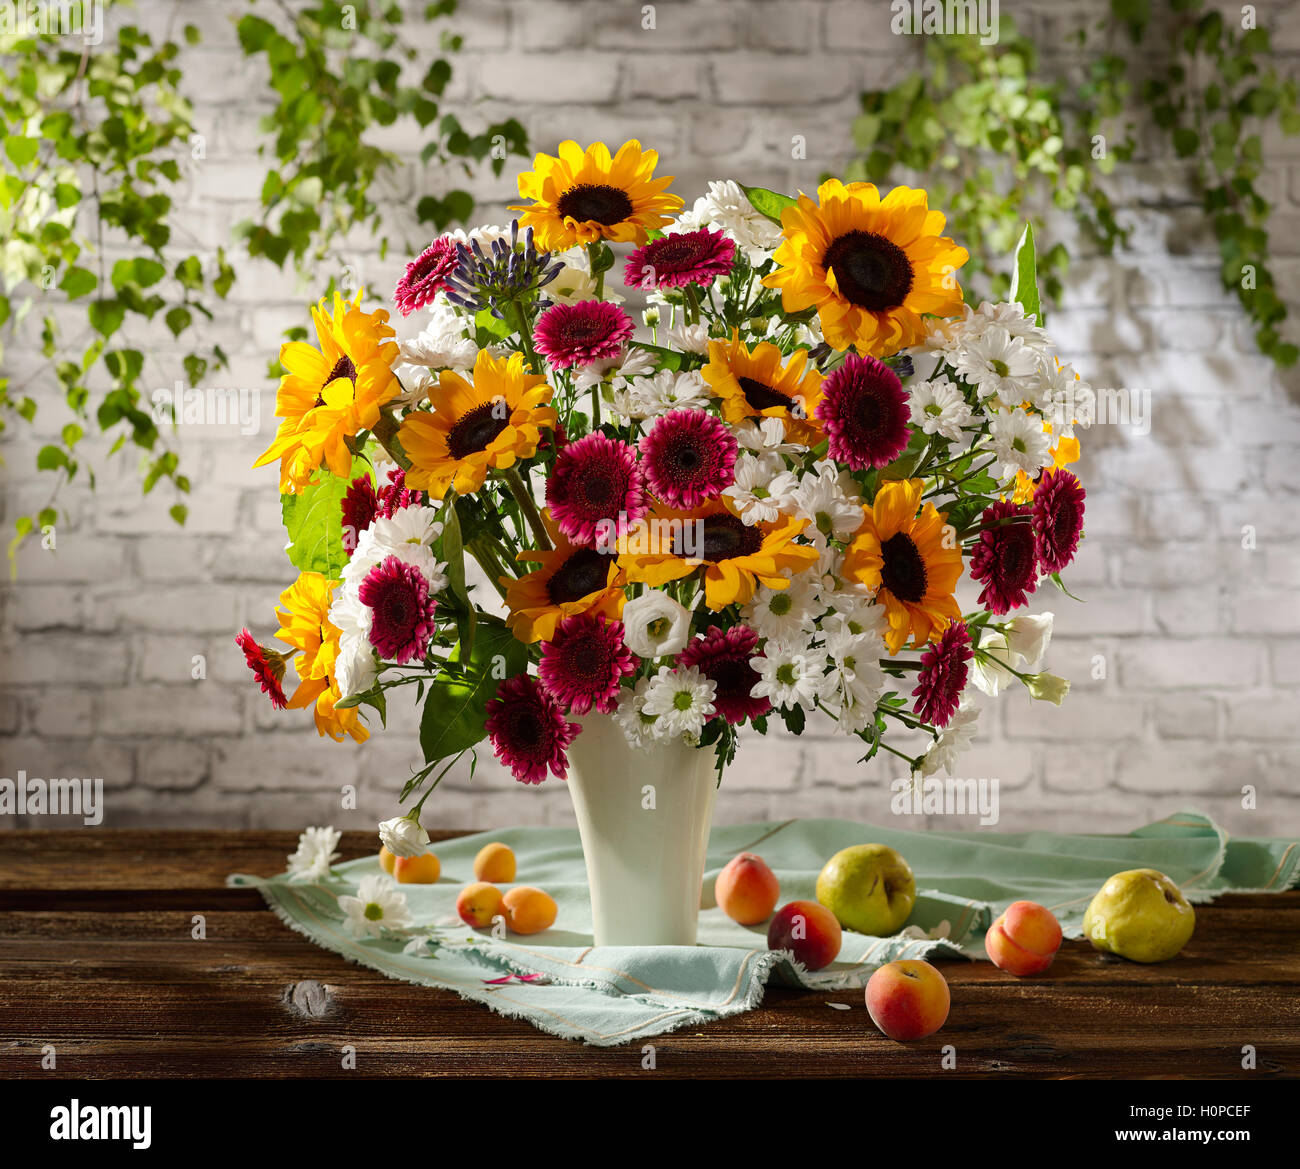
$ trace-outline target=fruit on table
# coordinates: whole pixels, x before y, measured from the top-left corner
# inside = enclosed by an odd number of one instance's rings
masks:
[[[504,894],[502,906],[507,926],[514,933],[525,935],[537,933],[549,928],[555,921],[558,910],[555,901],[542,890],[527,886],[516,886]]]
[[[1050,967],[1062,941],[1062,933],[1058,920],[1048,909],[1034,902],[1022,900],[1011,904],[994,922],[985,939],[986,952],[994,964],[1004,971],[1021,977],[1041,973]]]
[[[773,918],[768,929],[768,945],[770,950],[789,950],[808,971],[818,970],[828,965],[838,956],[842,942],[841,927],[834,914],[824,906],[814,901],[796,900],[782,907]]]
[[[819,875],[816,885],[817,900],[832,911],[842,926],[872,936],[888,936],[897,932],[911,914],[916,895],[913,873],[904,858],[893,849],[881,844],[867,843],[842,849],[829,859]]]
[[[866,1006],[874,1023],[886,1036],[899,1041],[909,1041],[926,1037],[938,1031],[945,1023],[950,1010],[950,992],[946,980],[936,967],[922,960],[898,960],[880,967],[871,977],[865,989]]]
[[[515,880],[517,869],[516,857],[512,850],[502,842],[492,842],[483,846],[476,855],[473,864],[473,870],[476,880],[501,884],[508,884]]]
[[[456,909],[462,921],[474,928],[483,928],[491,925],[496,917],[503,914],[503,893],[494,885],[484,880],[466,885],[457,896]]]
[[[414,857],[395,857],[393,875],[399,883],[430,884],[438,881],[441,871],[440,861],[435,854],[426,852]]]
[[[732,859],[719,873],[715,882],[715,896],[718,906],[733,920],[742,925],[756,925],[766,920],[773,912],[779,897],[779,882],[769,866],[757,854],[741,853]]]
[[[384,871],[391,875],[394,873],[395,862],[397,858],[386,846],[381,845],[379,853],[379,861]]]
[[[1191,937],[1195,926],[1195,911],[1172,879],[1153,868],[1122,871],[1110,877],[1094,897],[1085,914],[1083,929],[1095,948],[1141,963],[1153,963],[1171,959],[1179,953]]]

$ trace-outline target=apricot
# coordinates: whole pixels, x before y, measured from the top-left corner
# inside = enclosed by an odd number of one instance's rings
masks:
[[[719,873],[715,882],[715,896],[718,906],[733,920],[742,925],[756,925],[766,920],[773,912],[779,897],[779,882],[769,866],[757,854],[741,853],[732,859]]]
[[[379,853],[379,861],[384,871],[391,875],[393,874],[396,860],[396,856],[382,844]]]
[[[945,978],[934,966],[922,960],[900,960],[881,966],[870,978],[865,989],[866,1006],[875,1025],[888,1037],[900,1041],[919,1040],[936,1032],[945,1024],[950,1008],[950,991]]]
[[[842,929],[834,913],[816,901],[798,900],[783,906],[772,919],[768,932],[768,949],[791,951],[796,959],[809,971],[818,970],[830,964],[838,955],[842,942]]]
[[[478,851],[473,863],[473,871],[477,880],[494,883],[507,884],[515,880],[517,868],[515,855],[507,845],[499,842],[491,842]]]
[[[503,895],[495,885],[482,881],[465,886],[459,893],[456,903],[456,910],[462,921],[475,928],[483,928],[491,925],[495,918],[503,912]]]
[[[1036,903],[1022,900],[1013,903],[994,922],[985,939],[986,952],[993,963],[1001,969],[1020,977],[1042,973],[1050,967],[1062,942],[1062,930],[1055,916],[1046,908]]]
[[[525,935],[537,933],[547,929],[554,923],[558,912],[556,902],[542,890],[526,886],[516,886],[505,893],[502,902],[507,928],[514,933]]]
[[[430,884],[438,881],[441,871],[440,861],[434,853],[424,853],[414,857],[396,857],[394,865],[393,875],[398,883]]]

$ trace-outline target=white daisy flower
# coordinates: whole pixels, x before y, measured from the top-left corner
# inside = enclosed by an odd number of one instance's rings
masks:
[[[877,701],[885,686],[885,678],[880,660],[885,651],[884,641],[876,634],[854,634],[841,625],[826,632],[825,646],[830,668],[825,687],[825,695],[831,701],[833,709],[869,708],[873,713]]]
[[[342,834],[331,826],[323,827],[309,827],[300,834],[295,852],[288,856],[287,863],[291,883],[319,883],[328,877],[332,863],[341,855],[335,850]]]
[[[911,422],[927,434],[936,434],[953,441],[961,441],[967,437],[962,428],[974,425],[975,418],[960,389],[945,374],[931,380],[914,384],[910,389]]]
[[[770,453],[758,455],[743,452],[737,460],[734,470],[735,478],[733,485],[723,490],[723,495],[729,498],[745,525],[776,521],[789,499],[782,492],[788,473],[780,456]]]
[[[1052,425],[1054,434],[1065,437],[1074,437],[1074,426],[1090,427],[1095,415],[1095,396],[1089,384],[1080,378],[1071,364],[1058,364],[1054,358],[1040,361],[1036,375],[1030,385],[1030,399]]]
[[[876,635],[883,639],[889,629],[887,611],[885,605],[873,603],[874,594],[841,589],[835,594],[826,598],[834,612],[831,616],[824,619],[822,623],[823,629],[828,635],[840,627],[852,635],[871,634]]]
[[[973,739],[979,712],[977,708],[969,704],[967,699],[963,698],[952,719],[930,746],[920,763],[919,772],[922,777],[929,777],[941,769],[949,776],[954,775],[954,769],[959,755],[969,747]]]
[[[713,700],[716,693],[716,683],[707,677],[696,667],[679,667],[674,670],[664,665],[649,683],[641,714],[655,717],[654,731],[657,738],[674,738],[680,735],[692,740],[697,739],[702,732],[705,723],[715,712]]]
[[[361,878],[356,896],[346,895],[339,897],[338,904],[344,915],[344,929],[356,938],[379,938],[385,930],[403,930],[414,924],[405,895],[386,874],[372,874]]]
[[[976,387],[981,399],[996,398],[999,403],[1013,408],[1027,397],[1027,380],[1037,371],[1038,353],[1021,339],[1012,337],[1003,326],[989,325],[978,338],[965,345],[955,362],[955,368],[962,378]]]
[[[758,454],[782,454],[800,452],[803,448],[798,444],[785,442],[785,423],[780,417],[762,416],[758,418],[750,418],[736,425],[733,430],[739,445],[746,450]]]
[[[1041,418],[1019,409],[989,412],[991,447],[999,462],[998,470],[1002,479],[1013,479],[1019,470],[1033,478],[1041,468],[1052,462],[1051,439],[1043,427]]]
[[[1047,334],[1037,323],[1035,318],[1026,315],[1022,306],[1016,302],[1006,302],[992,303],[984,301],[973,311],[968,304],[964,309],[962,331],[967,342],[981,336],[988,327],[995,325],[1005,329],[1010,336],[1026,342],[1032,349],[1044,350],[1050,346],[1050,340]]]
[[[645,418],[657,417],[676,409],[706,409],[710,403],[711,394],[699,371],[676,372],[669,370],[662,370],[649,377],[634,378],[631,384],[632,417]]]
[[[613,717],[630,745],[642,751],[650,751],[659,737],[656,733],[657,716],[644,714],[644,710],[647,692],[652,681],[648,678],[641,678],[634,688],[623,688]]]
[[[809,710],[814,709],[825,690],[827,657],[822,651],[806,647],[785,647],[769,643],[763,655],[752,658],[750,664],[761,676],[751,691],[752,697],[766,697],[777,707],[802,707]]]
[[[377,678],[379,666],[378,657],[370,641],[368,632],[364,633],[346,631],[340,636],[338,653],[334,666],[334,675],[342,697],[349,697],[369,691]],[[331,609],[331,622],[333,619],[333,609]]]
[[[696,324],[683,324],[668,330],[665,335],[665,343],[669,346],[685,352],[700,355],[707,355],[710,338],[708,322],[701,322]]]
[[[828,459],[815,463],[812,472],[804,475],[789,493],[782,492],[788,499],[788,509],[796,516],[809,520],[813,530],[846,543],[864,523],[864,513],[862,501],[856,489],[856,482],[849,473],[843,471]]]
[[[684,213],[667,231],[675,232],[696,230],[710,224],[735,241],[750,263],[757,267],[770,258],[770,254],[781,242],[781,228],[755,209],[737,183],[731,180],[709,182],[708,193],[697,200],[690,212]]]
[[[437,561],[432,546],[442,533],[443,526],[437,519],[438,509],[426,506],[412,506],[398,509],[393,516],[376,518],[358,537],[356,547],[342,575],[344,585],[356,589],[373,568],[389,556],[396,556],[404,562],[420,569],[428,579],[431,592],[439,592],[447,586],[446,563]]]
[[[793,578],[786,589],[776,590],[764,585],[759,586],[750,602],[742,610],[742,619],[762,637],[772,642],[788,646],[805,641],[816,629],[816,619],[823,607],[814,584],[804,574]]]

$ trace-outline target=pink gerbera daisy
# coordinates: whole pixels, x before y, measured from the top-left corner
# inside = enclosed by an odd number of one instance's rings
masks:
[[[405,471],[398,466],[389,470],[388,475],[389,483],[379,488],[377,493],[378,507],[378,514],[386,518],[391,518],[397,511],[410,506],[422,504],[425,500],[425,495],[422,491],[409,489],[405,485]]]
[[[533,339],[537,349],[554,367],[566,368],[615,359],[620,356],[624,344],[634,331],[634,325],[629,315],[616,305],[607,302],[589,300],[571,304],[556,304],[542,313],[534,328]]]
[[[456,242],[448,236],[441,236],[433,241],[416,259],[410,262],[395,288],[393,299],[404,318],[413,312],[432,303],[438,292],[445,288],[448,280],[460,263]]]
[[[631,252],[625,268],[624,281],[626,286],[644,289],[674,289],[690,284],[707,286],[731,271],[735,255],[735,243],[720,232],[704,228],[698,230],[667,235]]]
[[[286,667],[286,655],[258,644],[248,629],[244,628],[236,638],[236,643],[244,654],[246,663],[253,673],[263,692],[267,694],[274,708],[278,710],[285,709],[287,701],[282,685]]]
[[[1035,591],[1038,576],[1034,533],[1030,522],[1031,508],[1008,501],[998,501],[982,513],[982,530],[970,556],[970,572],[973,579],[985,583],[978,602],[998,616],[1027,603],[1027,594]],[[1023,522],[1006,522],[1013,517],[1024,517]]]
[[[401,664],[424,658],[435,629],[435,598],[430,592],[428,580],[418,567],[406,563],[395,556],[388,556],[371,570],[359,586],[358,597],[373,613],[370,641],[381,656]]]
[[[563,448],[556,460],[546,488],[546,499],[553,518],[564,535],[575,544],[592,544],[603,531],[612,544],[624,527],[636,524],[648,510],[644,498],[644,479],[637,462],[635,449],[627,443],[611,439],[596,431]]]
[[[750,691],[762,679],[750,662],[757,655],[757,633],[746,625],[736,625],[725,631],[711,624],[703,636],[695,638],[682,651],[675,662],[678,667],[693,666],[717,685],[713,702],[716,714],[732,724],[763,716],[771,710],[771,702],[767,697],[754,698]]]
[[[734,482],[738,442],[728,427],[714,415],[700,409],[675,409],[661,416],[642,440],[640,446],[646,479],[655,496],[671,507],[689,509],[717,496]]]
[[[622,679],[636,671],[637,659],[624,643],[622,622],[608,621],[604,615],[577,614],[566,618],[560,623],[552,640],[543,644],[539,675],[544,686],[563,708],[577,714],[586,714],[594,707],[604,713],[611,713],[617,705]]]
[[[511,770],[516,780],[530,785],[545,781],[548,770],[557,778],[566,779],[568,763],[565,749],[580,731],[580,725],[566,721],[558,702],[531,676],[522,674],[503,680],[496,695],[486,706],[486,729],[496,757]]]
[[[849,354],[841,365],[825,378],[821,386],[822,397],[815,410],[816,416],[822,423],[828,438],[828,452],[831,458],[854,470],[865,470],[884,466],[895,459],[906,448],[909,438],[909,411],[908,396],[895,372],[875,357]]]
[[[1085,492],[1076,476],[1067,469],[1045,471],[1037,485],[1033,499],[1033,528],[1035,540],[1035,551],[1041,570],[1048,574],[1060,571],[1072,561],[1082,532],[1085,510]]]
[[[341,502],[344,550],[350,555],[356,548],[361,533],[367,530],[381,512],[380,502],[368,474],[363,474],[352,481]]]
[[[913,709],[921,719],[936,727],[946,726],[956,711],[969,674],[969,661],[973,655],[969,633],[963,621],[953,621],[947,626],[939,640],[922,655],[917,687],[911,692],[916,700]]]

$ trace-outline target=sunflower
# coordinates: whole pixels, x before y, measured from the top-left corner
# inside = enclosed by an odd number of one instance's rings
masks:
[[[558,420],[555,410],[549,406],[553,392],[544,375],[527,374],[521,352],[499,360],[483,349],[476,357],[472,385],[456,373],[445,369],[429,394],[434,410],[411,412],[403,421],[396,437],[412,464],[406,475],[407,487],[427,490],[435,499],[442,499],[451,485],[460,496],[478,491],[491,469],[506,469],[536,453],[542,427],[553,428]]]
[[[771,523],[745,524],[723,496],[686,512],[665,507],[653,510],[647,523],[620,540],[619,564],[629,580],[656,586],[688,576],[704,566],[705,600],[710,609],[718,612],[731,603],[744,604],[752,599],[759,583],[779,591],[789,587],[790,577],[811,567],[819,558],[815,547],[793,543],[809,521],[785,517]]]
[[[721,402],[721,414],[730,425],[737,426],[747,418],[778,417],[785,423],[787,441],[811,447],[820,443],[823,437],[815,420],[815,410],[821,400],[822,375],[808,364],[808,349],[796,349],[786,363],[779,347],[763,341],[750,350],[734,332],[729,342],[714,340],[708,343],[709,360],[701,372],[704,379]]]
[[[969,259],[968,252],[941,234],[946,219],[942,213],[928,210],[926,191],[897,186],[882,200],[873,183],[853,183],[846,186],[833,179],[819,186],[817,203],[804,194],[781,214],[783,241],[773,256],[780,268],[763,279],[765,286],[782,289],[784,309],[791,313],[817,306],[825,340],[838,350],[854,345],[861,352],[878,357],[921,342],[926,331],[921,314],[951,316],[961,311],[963,296],[952,274]]]
[[[552,639],[560,622],[566,617],[583,613],[615,619],[620,617],[624,606],[623,577],[614,556],[605,554],[593,547],[573,544],[559,531],[548,510],[543,510],[543,519],[554,546],[553,550],[532,550],[519,553],[518,560],[538,563],[540,567],[516,580],[509,581],[505,601],[510,613],[506,624],[518,639],[526,643]]]
[[[320,349],[300,340],[282,345],[279,358],[286,371],[276,394],[276,415],[282,420],[274,440],[253,466],[262,466],[278,458],[281,464],[281,491],[286,494],[310,483],[323,461],[334,475],[345,478],[351,470],[352,458],[346,440],[376,424],[382,405],[398,395],[401,387],[391,368],[399,353],[386,309],[367,314],[360,309],[361,292],[349,303],[336,291],[331,309],[323,298],[311,311]]]
[[[584,151],[575,141],[567,140],[559,144],[559,158],[539,153],[534,160],[534,170],[520,173],[518,180],[519,197],[535,201],[510,208],[522,212],[520,225],[533,228],[538,247],[545,251],[560,251],[601,240],[645,244],[649,231],[665,227],[684,204],[679,197],[664,193],[673,177],[652,178],[659,157],[655,151],[642,151],[639,141],[629,140],[612,158],[606,144],[597,142]]]
[[[865,523],[850,545],[843,563],[844,575],[876,590],[876,602],[885,605],[889,628],[885,639],[892,656],[911,639],[918,648],[935,637],[962,615],[953,594],[964,564],[958,542],[946,538],[946,517],[930,503],[921,504],[922,480],[890,481],[880,487],[872,506],[865,509]]]

